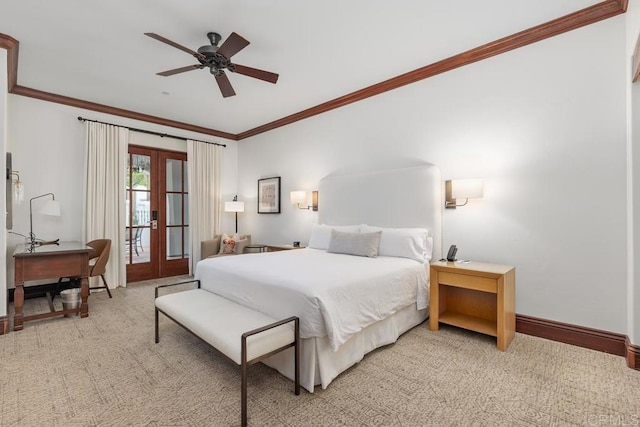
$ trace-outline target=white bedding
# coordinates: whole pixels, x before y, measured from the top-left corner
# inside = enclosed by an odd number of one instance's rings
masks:
[[[278,319],[294,315],[300,318],[301,338],[327,337],[331,348],[334,352],[352,336],[367,327],[413,304],[418,311],[428,307],[428,279],[429,265],[411,259],[381,256],[374,258],[328,253],[322,250],[306,249],[213,258],[202,260],[197,264],[195,278],[200,279],[202,288]]]

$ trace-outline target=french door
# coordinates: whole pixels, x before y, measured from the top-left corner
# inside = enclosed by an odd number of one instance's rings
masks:
[[[186,153],[168,151],[136,146],[129,146],[126,175],[126,203],[125,252],[127,267],[127,281],[131,282],[184,274],[188,273],[189,250],[188,231],[188,191]]]

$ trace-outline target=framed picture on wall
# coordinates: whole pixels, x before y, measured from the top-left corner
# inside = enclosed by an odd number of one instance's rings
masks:
[[[280,177],[271,177],[271,178],[258,179],[258,202],[257,204],[258,208],[257,213],[280,213]]]

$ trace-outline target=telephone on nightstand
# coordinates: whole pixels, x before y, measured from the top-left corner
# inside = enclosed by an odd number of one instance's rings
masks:
[[[456,257],[457,249],[456,245],[451,245],[448,251],[447,255],[446,260],[452,262],[456,260],[455,255]]]

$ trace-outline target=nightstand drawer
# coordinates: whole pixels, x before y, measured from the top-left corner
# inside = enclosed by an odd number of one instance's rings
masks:
[[[474,276],[454,273],[444,272],[440,271],[438,275],[438,280],[439,284],[449,285],[486,292],[497,293],[497,283],[495,279]]]

